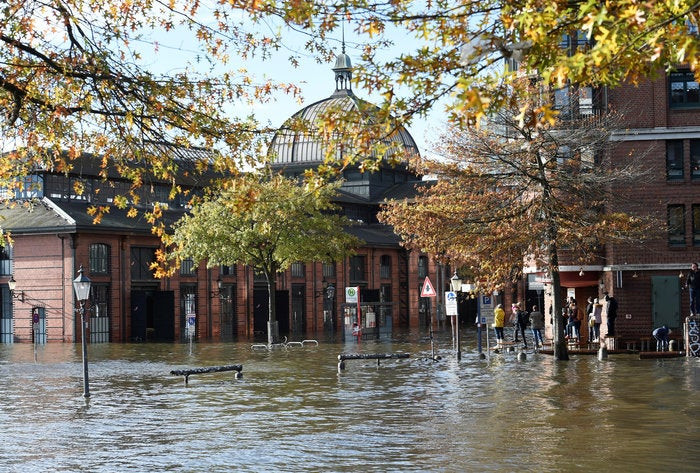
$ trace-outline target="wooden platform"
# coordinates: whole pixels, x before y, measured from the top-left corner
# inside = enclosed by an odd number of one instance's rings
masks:
[[[566,352],[570,355],[597,355],[599,350],[597,349],[576,349],[568,348]],[[636,352],[624,349],[620,350],[609,350],[606,352],[610,355],[619,354],[633,354]],[[541,353],[551,355],[554,353],[552,349],[544,349],[539,351]]]
[[[686,356],[685,352],[677,351],[647,351],[643,352],[639,352],[639,359],[648,359],[669,358],[673,358],[682,357]]]

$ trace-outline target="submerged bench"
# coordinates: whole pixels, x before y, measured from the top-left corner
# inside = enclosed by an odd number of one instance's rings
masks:
[[[363,354],[338,354],[338,371],[345,370],[345,360],[358,360],[377,359],[377,366],[381,365],[380,364],[380,360],[385,359],[402,359],[409,358],[411,354],[403,353],[385,353]]]
[[[235,378],[238,379],[242,377],[242,365],[230,365],[209,367],[199,368],[180,370],[171,370],[169,373],[173,375],[184,376],[184,380],[186,385],[188,384],[188,379],[190,375],[208,373],[215,372],[236,371]]]

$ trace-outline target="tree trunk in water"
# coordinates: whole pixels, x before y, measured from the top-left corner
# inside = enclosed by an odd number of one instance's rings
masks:
[[[552,310],[553,332],[553,354],[555,360],[569,360],[567,344],[564,334],[564,322],[562,314],[561,281],[559,271],[558,257],[556,241],[556,229],[550,235],[550,242],[548,246],[549,258],[549,266],[552,282],[552,293],[553,299]]]

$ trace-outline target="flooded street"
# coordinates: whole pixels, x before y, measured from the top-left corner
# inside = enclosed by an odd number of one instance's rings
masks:
[[[465,332],[462,362],[455,362],[448,333],[438,333],[436,343],[442,362],[429,361],[431,343],[415,334],[406,334],[399,342],[358,344],[332,343],[269,351],[251,350],[251,343],[209,344],[106,344],[89,346],[91,399],[82,399],[82,369],[79,345],[53,344],[38,347],[36,357],[30,344],[0,345],[0,425],[2,429],[0,472],[60,471],[65,472],[163,471],[194,472],[344,471],[549,472],[610,471],[698,471],[700,467],[700,359],[639,360],[636,355],[613,355],[601,362],[594,356],[573,356],[569,362],[555,362],[549,355],[529,354],[526,361],[518,362],[514,353],[493,355],[487,360],[477,359],[473,333]],[[235,379],[233,372],[191,375],[188,386],[170,370],[242,363],[243,379]],[[412,357],[404,360],[351,360],[340,375],[337,370],[337,354],[355,352],[377,353],[408,352]]]

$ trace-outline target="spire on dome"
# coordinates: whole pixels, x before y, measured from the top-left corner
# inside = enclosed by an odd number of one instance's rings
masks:
[[[352,94],[351,88],[352,68],[350,57],[345,52],[344,25],[343,23],[342,36],[342,43],[341,54],[337,55],[335,65],[332,69],[334,71],[335,77],[336,87],[334,95],[343,95]]]

